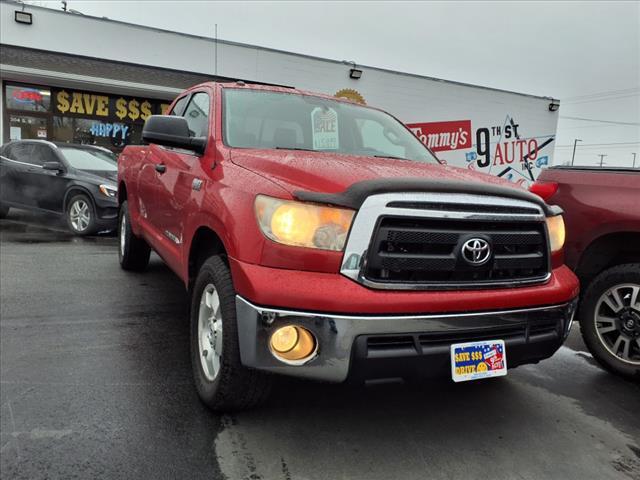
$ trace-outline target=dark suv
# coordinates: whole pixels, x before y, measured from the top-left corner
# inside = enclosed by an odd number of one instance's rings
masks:
[[[89,235],[101,229],[114,229],[117,221],[117,163],[114,155],[108,150],[101,147],[50,142],[42,140],[20,140],[7,143],[0,148],[0,218],[5,218],[10,208],[26,209],[63,215],[71,232],[78,235]]]

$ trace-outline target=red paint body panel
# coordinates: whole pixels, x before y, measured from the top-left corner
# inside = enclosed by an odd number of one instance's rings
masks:
[[[538,178],[539,182],[555,182],[558,186],[557,191],[546,200],[549,204],[556,204],[563,208],[567,235],[564,252],[567,265],[573,269],[577,267],[584,252],[595,240],[607,234],[623,232],[633,232],[640,233],[640,171],[567,168],[549,168],[542,171]]]
[[[454,291],[390,291],[369,289],[339,274],[294,271],[269,268],[240,262],[235,259],[230,259],[233,281],[238,293],[254,303],[263,306],[287,308],[299,310],[359,314],[399,314],[478,311],[524,308],[562,303],[577,296],[579,288],[574,274],[565,266],[555,269],[549,283],[541,286],[499,289]]]
[[[386,178],[404,178],[408,177],[455,180],[463,182],[476,182],[491,183],[512,188],[520,188],[497,177],[469,170],[441,165],[427,164],[398,160],[329,153],[279,150],[234,149],[230,156],[233,162],[252,171],[256,171],[290,191],[302,190],[334,193],[343,191],[354,183],[359,181]]]
[[[343,253],[280,245],[266,239],[258,227],[254,211],[255,195],[260,194],[291,200],[293,191],[304,190],[330,193],[341,191],[360,180],[400,177],[418,177],[451,179],[468,182],[484,182],[519,188],[497,178],[463,169],[403,161],[325,153],[229,148],[222,141],[222,88],[247,88],[306,94],[297,90],[274,87],[227,85],[209,83],[194,87],[187,92],[207,92],[211,98],[209,115],[211,119],[207,147],[203,155],[190,154],[154,145],[126,147],[118,160],[120,192],[126,191],[134,234],[143,237],[188,286],[189,280],[189,257],[194,237],[199,229],[206,228],[218,235],[230,259],[234,283],[239,293],[257,304],[307,310],[360,313],[406,313],[492,310],[564,303],[577,295],[578,283],[574,275],[564,267],[555,268],[551,279],[546,285],[481,291],[416,292],[370,290],[338,274]],[[155,164],[166,165],[165,174],[156,173]],[[193,186],[194,180],[203,182],[197,190]],[[554,268],[562,261],[554,257]]]

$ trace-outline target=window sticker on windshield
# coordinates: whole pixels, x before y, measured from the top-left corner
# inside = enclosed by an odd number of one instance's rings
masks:
[[[336,110],[326,107],[317,107],[311,111],[313,138],[313,150],[336,150],[339,148],[338,129],[338,119]]]

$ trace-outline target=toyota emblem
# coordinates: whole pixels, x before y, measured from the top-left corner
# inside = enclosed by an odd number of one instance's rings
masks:
[[[464,243],[461,250],[462,256],[467,263],[474,266],[479,266],[484,264],[491,258],[491,248],[488,242],[481,238],[471,238]]]

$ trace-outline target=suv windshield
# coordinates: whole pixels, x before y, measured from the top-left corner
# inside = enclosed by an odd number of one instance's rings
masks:
[[[234,89],[226,88],[224,92],[224,136],[225,144],[232,147],[244,148],[305,150],[364,156],[387,157],[430,163],[439,163],[424,145],[398,121],[384,112],[356,105],[313,96],[254,90]]]
[[[114,157],[108,153],[100,150],[96,150],[85,148],[78,148],[60,147],[59,150],[70,165],[75,168],[81,170],[112,171],[117,171],[117,163]]]

